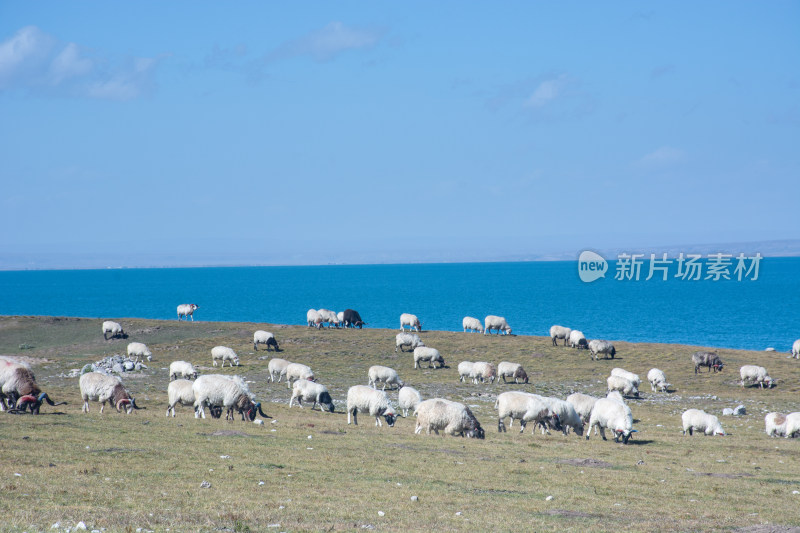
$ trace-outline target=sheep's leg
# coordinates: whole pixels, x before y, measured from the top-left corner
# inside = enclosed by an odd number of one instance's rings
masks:
[[[102,402],[101,405],[100,413],[102,414],[104,411],[105,402]]]
[[[375,417],[376,421],[376,427],[380,427],[382,426],[382,422],[381,424],[379,416],[378,416]]]
[[[600,434],[603,440],[605,441],[607,440],[606,438],[605,431],[604,427],[598,424],[596,427],[599,427]]]

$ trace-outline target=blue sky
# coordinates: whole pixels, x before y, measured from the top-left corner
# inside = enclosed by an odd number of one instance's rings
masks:
[[[558,3],[372,2],[144,2],[4,2],[0,4],[0,184],[0,263],[6,266],[78,266],[239,263],[304,263],[490,259],[576,252],[580,249],[746,241],[800,238],[797,199],[800,195],[800,4],[793,2]]]

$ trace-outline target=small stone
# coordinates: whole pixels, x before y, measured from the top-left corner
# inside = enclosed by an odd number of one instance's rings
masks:
[[[136,363],[134,367],[135,370],[138,371],[142,370],[143,365],[140,363]]]
[[[220,459],[230,459],[230,456],[228,455],[222,455],[221,454]]]
[[[119,363],[115,363],[112,367],[112,371],[116,373],[123,373],[124,371],[124,367]]]
[[[551,495],[550,495],[545,498],[546,501],[551,501],[555,498]]]
[[[746,411],[745,406],[740,404],[733,411],[733,415],[736,416],[741,416],[746,414]]]
[[[310,439],[308,440],[312,439],[312,435],[308,435],[307,439]]]
[[[80,521],[75,527],[76,530],[87,530],[87,528],[86,524],[82,521]]]
[[[729,408],[725,408],[722,413],[724,417],[725,416],[732,416],[734,413],[733,409]]]
[[[791,493],[796,495],[799,494],[800,494],[800,491],[795,490]]]
[[[254,424],[259,425],[263,425],[264,423],[264,421],[260,419],[256,419],[255,421],[254,419]]]
[[[131,371],[135,369],[135,363],[131,361],[125,361],[123,365],[125,371]]]
[[[640,461],[637,461],[636,465],[643,465],[646,463],[642,460],[638,460]]]
[[[203,481],[200,486],[202,488],[211,488],[211,483],[207,481]]]
[[[260,486],[264,485],[266,483],[263,481],[259,481],[258,484]]]
[[[418,501],[418,496],[415,495],[410,497],[411,501],[415,502]]]
[[[462,512],[456,512],[455,515],[457,516],[461,516],[462,514]]]
[[[381,517],[385,516],[385,513],[382,511],[378,511],[378,516],[382,516]]]
[[[22,477],[22,474],[18,473],[14,473],[14,476],[18,477]]]
[[[765,350],[765,351],[770,352],[774,352],[775,350],[775,348],[773,347],[767,347]]]
[[[60,526],[60,522],[55,522],[57,523],[52,524],[51,529],[58,529]]]

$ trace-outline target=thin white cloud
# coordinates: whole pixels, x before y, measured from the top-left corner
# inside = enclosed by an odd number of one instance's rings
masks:
[[[286,42],[265,57],[266,62],[302,56],[309,56],[317,62],[323,62],[331,60],[343,52],[347,51],[372,47],[378,43],[385,33],[383,29],[364,29],[345,26],[342,22],[335,21],[330,23],[323,28],[313,31],[298,39]]]
[[[55,40],[34,26],[26,26],[17,31],[14,35],[0,44],[0,89],[14,85],[17,78],[30,75],[35,72],[51,52]]]
[[[92,71],[94,65],[91,59],[80,57],[79,47],[74,43],[69,43],[52,61],[49,67],[51,83],[55,86],[72,77],[85,75]]]
[[[663,146],[647,154],[637,161],[638,165],[654,166],[658,166],[675,163],[682,161],[685,157],[684,151],[668,146]]]
[[[152,75],[160,59],[148,58],[134,58],[128,65],[114,73],[111,77],[94,82],[89,85],[87,91],[88,96],[93,98],[123,101],[128,101],[137,98],[152,89],[153,84]]]
[[[524,105],[526,107],[540,108],[546,105],[561,95],[568,82],[568,78],[564,73],[558,77],[542,81],[531,95],[525,100]]]

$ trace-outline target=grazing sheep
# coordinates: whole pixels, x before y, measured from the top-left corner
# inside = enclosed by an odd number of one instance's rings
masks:
[[[611,375],[607,380],[608,391],[619,391],[624,396],[632,396],[638,397],[639,393],[638,389],[634,383],[624,377]]]
[[[540,397],[527,393],[516,391],[510,391],[499,394],[495,403],[495,407],[498,411],[498,432],[506,432],[506,427],[503,420],[507,417],[511,418],[508,427],[512,427],[514,418],[520,420],[521,429],[519,433],[523,433],[528,422],[533,422],[532,435],[535,431],[535,427],[540,423],[552,419],[554,414],[546,403]],[[557,418],[550,421],[554,426],[558,427]]]
[[[199,376],[193,383],[192,387],[195,398],[195,418],[205,418],[205,407],[221,406],[226,412],[226,420],[233,420],[235,409],[241,414],[243,420],[253,421],[257,413],[266,418],[271,418],[261,411],[261,403],[256,403],[253,395],[244,381],[240,376],[230,376],[215,374]]]
[[[607,428],[614,432],[614,441],[618,442],[621,437],[623,444],[627,443],[633,432],[633,419],[631,410],[627,405],[611,399],[605,398],[601,398],[596,401],[591,414],[588,427],[586,433],[586,439],[589,441],[591,430],[594,426],[596,434],[598,428],[603,440],[607,440],[605,434],[605,429]]]
[[[273,347],[276,352],[280,351],[279,346],[273,334],[273,333],[262,330],[258,330],[254,332],[253,341],[254,350],[258,351],[257,350],[257,344],[265,344],[269,352]]]
[[[691,437],[695,430],[703,432],[707,435],[720,435],[724,437],[725,433],[717,417],[697,409],[688,409],[682,414],[683,436],[688,432]]]
[[[307,312],[307,323],[308,327],[314,327],[320,329],[324,320],[322,316],[317,310],[313,309],[309,309]]]
[[[598,398],[581,393],[573,393],[566,398],[566,401],[570,403],[583,421],[588,423],[593,408]]]
[[[588,343],[588,349],[593,360],[597,360],[599,354],[603,354],[606,360],[610,354],[611,359],[614,359],[616,352],[614,345],[608,341],[594,339]]]
[[[344,312],[342,311],[336,313],[338,321],[340,324],[340,325],[344,326]]]
[[[357,412],[367,413],[371,416],[375,416],[376,426],[381,426],[380,417],[383,416],[388,425],[392,427],[397,416],[386,393],[363,385],[356,385],[348,388],[347,399],[348,424],[351,424],[351,414],[354,425],[357,425]]]
[[[647,378],[651,386],[652,391],[655,392],[659,389],[663,392],[667,392],[668,388],[670,385],[667,381],[664,372],[657,368],[653,368],[647,373]]]
[[[752,384],[758,383],[762,390],[764,387],[765,382],[768,388],[772,388],[774,385],[774,380],[767,374],[767,370],[763,367],[755,365],[745,365],[740,368],[741,386],[745,387],[745,381],[752,382]]]
[[[409,386],[402,386],[398,395],[398,407],[403,413],[403,417],[408,417],[408,410],[416,410],[417,406],[422,402],[422,397],[418,390]]]
[[[182,304],[177,306],[177,315],[179,320],[183,317],[185,317],[187,321],[190,317],[193,322],[193,314],[195,310],[199,308],[199,306],[195,304]]]
[[[618,376],[627,379],[634,384],[634,386],[638,388],[641,384],[641,380],[637,374],[630,372],[621,368],[615,368],[611,371],[610,375],[614,376]]]
[[[474,362],[472,372],[469,377],[472,378],[474,385],[479,381],[483,383],[488,380],[492,384],[497,378],[497,370],[494,364],[486,362]]]
[[[534,395],[540,398],[550,409],[559,424],[564,435],[568,435],[570,427],[572,428],[578,436],[583,436],[584,422],[571,403],[554,397],[545,397]],[[542,421],[538,423],[542,426],[543,435],[547,431],[548,421]],[[559,429],[556,425],[555,429]]]
[[[434,362],[438,362],[442,369],[445,365],[445,361],[437,349],[425,346],[420,346],[414,349],[414,368],[421,368],[419,364],[421,362],[428,362],[428,368],[435,367]]]
[[[281,376],[285,375],[287,380],[287,388],[292,388],[292,380],[300,380],[315,381],[315,377],[313,372],[309,366],[298,363],[289,363],[285,368],[281,375]]]
[[[400,317],[400,329],[404,331],[404,326],[409,326],[410,330],[421,331],[421,323],[416,315],[411,314],[407,313],[403,313]]]
[[[89,413],[89,400],[95,401],[99,401],[101,405],[100,413],[103,413],[106,401],[113,405],[119,413],[123,405],[128,415],[135,409],[141,409],[136,405],[135,400],[125,388],[119,378],[97,372],[88,372],[80,376],[79,383],[81,395],[83,402],[82,412]]]
[[[475,331],[481,333],[484,331],[483,324],[476,318],[467,316],[462,319],[462,324],[464,332],[471,331]]]
[[[222,360],[222,367],[224,367],[225,361],[228,361],[231,367],[232,367],[234,363],[239,367],[239,359],[233,349],[223,346],[216,346],[211,350],[213,366],[217,367],[217,361]]]
[[[795,358],[800,359],[800,339],[798,339],[794,341],[791,352],[792,356],[792,358]]]
[[[29,409],[32,414],[39,414],[41,405],[46,402],[51,406],[65,405],[67,402],[53,402],[46,393],[42,392],[35,379],[33,372],[27,365],[4,359],[0,362],[0,410],[4,410],[4,405],[7,399],[10,413],[24,413]]]
[[[512,334],[512,328],[508,324],[505,318],[493,315],[489,315],[485,317],[484,326],[484,335],[491,334],[492,330],[496,330],[499,336],[501,330],[507,335]]]
[[[105,341],[108,339],[107,334],[110,334],[112,338],[124,336],[124,332],[122,327],[119,323],[112,321],[104,321],[102,324],[102,330]]]
[[[786,421],[785,438],[791,438],[797,436],[800,432],[800,412],[795,412],[787,414]]]
[[[566,346],[572,329],[558,325],[552,325],[549,331],[553,346],[557,346],[557,339],[564,339],[564,346]]]
[[[347,309],[342,312],[342,321],[345,327],[357,327],[360,329],[367,324],[363,321],[358,312],[352,309]]]
[[[270,382],[275,382],[277,377],[277,382],[280,382],[282,378],[286,372],[286,367],[291,363],[284,359],[278,358],[274,358],[269,361],[268,366],[268,370],[270,374]]]
[[[174,361],[170,364],[169,371],[169,377],[171,381],[180,378],[178,377],[195,380],[199,374],[190,362],[178,360],[180,361]]]
[[[574,348],[581,349],[588,349],[588,343],[584,335],[581,331],[577,330],[571,330],[569,338],[569,345]]]
[[[141,358],[143,361],[146,357],[148,361],[152,359],[152,354],[148,348],[144,343],[136,342],[130,342],[127,347],[127,353],[129,357],[134,357],[136,362]]]
[[[403,387],[404,383],[400,379],[397,371],[389,367],[378,365],[374,365],[369,368],[368,375],[369,380],[368,385],[375,389],[379,381],[383,381],[383,386],[382,390],[385,390],[387,384],[390,385],[390,391],[394,385],[397,385],[398,389]]]
[[[463,404],[439,398],[421,401],[414,413],[417,419],[415,430],[415,434],[419,434],[424,427],[429,435],[432,429],[438,435],[440,429],[449,435],[483,439],[485,436],[484,430],[469,408]]]
[[[175,417],[175,405],[180,404],[186,406],[194,406],[195,398],[192,386],[194,382],[186,379],[178,379],[170,382],[168,386],[168,408],[165,416],[169,417],[172,413],[172,417]]]
[[[771,412],[765,416],[765,433],[771,437],[781,437],[786,436],[787,415],[776,412]]]
[[[399,347],[401,352],[405,352],[404,347],[408,346],[410,349],[412,351],[420,346],[424,346],[424,343],[420,339],[419,335],[408,333],[400,333],[396,335],[396,346],[395,351],[397,352]]]
[[[704,366],[708,367],[710,373],[713,367],[715,373],[722,370],[724,366],[716,352],[707,352],[700,351],[693,353],[692,360],[695,367],[695,374],[697,374],[699,367]]]
[[[298,379],[294,384],[292,388],[293,390],[289,405],[290,409],[296,398],[298,405],[302,408],[302,401],[312,401],[312,411],[318,403],[321,410],[326,410],[330,412],[334,412],[334,404],[327,388],[323,385],[304,379]]]
[[[324,322],[328,323],[328,328],[334,327],[339,328],[339,320],[337,314],[333,311],[326,309],[319,309],[318,312],[322,317]]]
[[[516,385],[521,379],[523,383],[527,384],[529,381],[528,376],[523,367],[517,363],[503,361],[498,364],[497,369],[498,380],[501,376],[504,383],[507,383],[506,378],[513,378]]]
[[[458,364],[459,380],[464,383],[467,379],[472,379],[472,375],[474,364],[473,362],[464,361]]]
[[[12,359],[0,356],[0,411],[5,411],[7,406],[12,409],[17,401],[17,399],[12,392],[16,387],[10,386],[6,387],[7,383],[17,380],[17,373],[21,371],[28,371],[32,372],[30,367],[26,364],[18,362]],[[2,392],[6,388],[11,392],[8,395]]]

